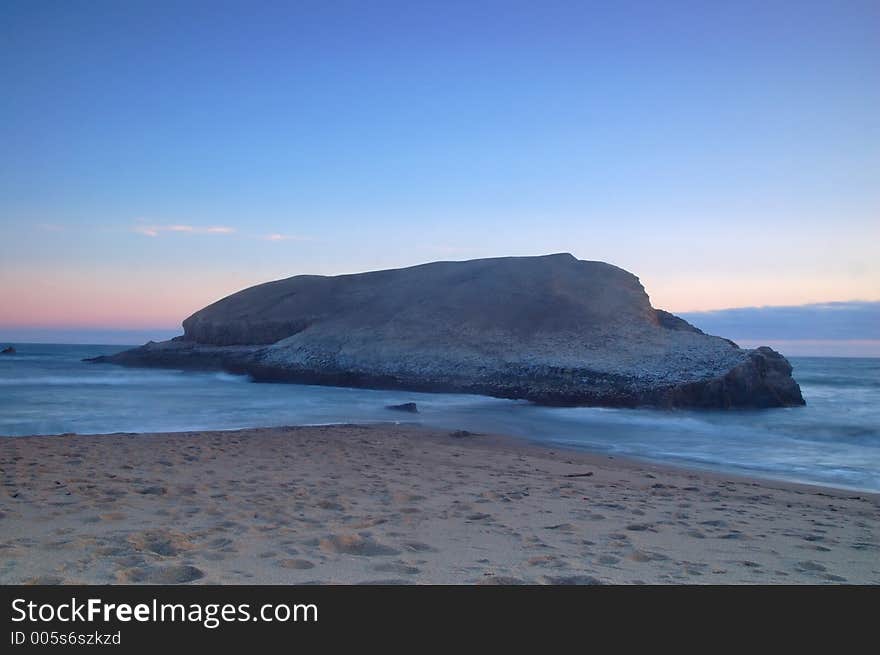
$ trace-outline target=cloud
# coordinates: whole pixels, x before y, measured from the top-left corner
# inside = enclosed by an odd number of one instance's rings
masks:
[[[308,240],[307,238],[302,236],[296,235],[289,235],[277,233],[272,233],[266,235],[261,238],[264,240],[277,242],[280,241],[286,241],[290,240],[297,241],[301,241]]]
[[[680,316],[706,332],[737,340],[880,340],[880,301],[849,301],[808,304],[797,306],[774,306],[738,308],[701,312],[680,313]]]
[[[302,235],[273,232],[265,234],[255,234],[239,233],[235,228],[220,225],[204,226],[198,226],[187,224],[153,224],[139,219],[132,231],[141,235],[155,238],[160,236],[164,233],[173,234],[227,235],[234,234],[246,239],[255,239],[274,242],[289,241],[307,241],[312,239]]]
[[[231,234],[235,232],[235,229],[227,226],[195,226],[182,224],[160,225],[137,224],[133,229],[133,231],[144,236],[157,237],[163,232],[196,234]]]

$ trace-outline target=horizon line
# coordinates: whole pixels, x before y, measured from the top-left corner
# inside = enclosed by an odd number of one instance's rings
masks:
[[[158,325],[154,324],[140,325],[117,325],[70,323],[8,323],[0,322],[0,330],[97,330],[111,332],[147,331],[158,330],[165,331],[182,329],[182,318],[176,325]],[[703,310],[664,310],[679,315],[710,314],[730,311],[747,310],[791,309],[845,305],[880,305],[880,300],[856,299],[820,301],[796,304],[743,305]],[[663,309],[656,307],[651,306],[655,309]]]

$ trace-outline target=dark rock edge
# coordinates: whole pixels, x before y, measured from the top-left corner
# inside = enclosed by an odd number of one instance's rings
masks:
[[[90,358],[83,361],[135,367],[153,367],[208,371],[222,371],[250,376],[254,382],[277,382],[438,393],[465,393],[512,399],[521,399],[548,406],[580,406],[724,409],[740,408],[750,409],[806,405],[799,386],[791,376],[792,367],[785,357],[767,346],[748,351],[748,359],[723,375],[688,383],[649,387],[638,379],[575,368],[509,366],[501,373],[489,379],[477,381],[451,375],[432,378],[372,374],[329,367],[321,370],[271,365],[261,361],[261,349],[212,349],[198,346],[169,350],[152,349],[150,344],[112,355]]]

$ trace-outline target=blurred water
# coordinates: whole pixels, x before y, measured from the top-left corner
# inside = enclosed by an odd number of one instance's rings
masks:
[[[677,411],[541,407],[525,402],[455,394],[430,394],[282,384],[253,384],[245,377],[216,373],[181,372],[158,369],[135,369],[83,363],[81,359],[124,349],[120,346],[18,344],[16,355],[0,355],[0,435],[169,431],[303,424],[411,421],[442,428],[503,433],[561,447],[580,448],[720,470],[862,490],[880,491],[880,359],[838,358],[791,358],[808,405],[804,407],[756,411]],[[393,414],[384,405],[411,401],[418,403],[420,414]]]

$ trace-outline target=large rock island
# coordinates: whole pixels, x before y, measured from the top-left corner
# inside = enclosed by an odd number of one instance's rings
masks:
[[[536,257],[513,257],[432,263],[406,268],[330,277],[303,275],[251,287],[220,300],[183,320],[184,336],[91,360],[125,365],[224,370],[249,374],[256,380],[431,391],[476,393],[548,404],[726,408],[801,405],[804,401],[787,359],[769,348],[742,349],[727,339],[707,335],[680,318],[653,307],[637,276],[604,262],[580,261],[568,253]]]

